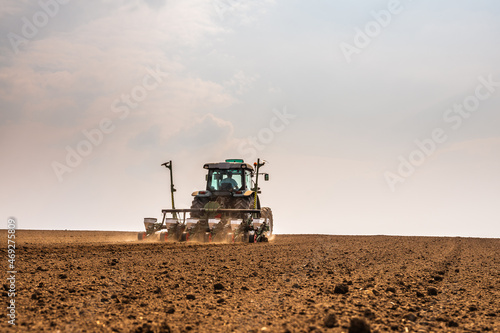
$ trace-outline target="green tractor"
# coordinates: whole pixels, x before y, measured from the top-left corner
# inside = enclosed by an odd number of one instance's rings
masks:
[[[271,208],[261,206],[259,197],[260,191],[258,185],[260,168],[267,162],[259,160],[253,166],[240,159],[229,159],[219,163],[208,163],[204,165],[204,169],[208,170],[205,189],[193,193],[194,198],[190,209],[175,209],[174,200],[175,189],[172,182],[172,161],[162,164],[170,169],[171,181],[172,209],[163,210],[163,219],[161,223],[157,223],[150,218],[145,219],[146,232],[139,233],[139,240],[160,232],[160,240],[170,240],[185,241],[194,240],[202,242],[221,241],[233,242],[237,241],[262,242],[268,241],[273,231],[273,220]],[[269,175],[265,172],[264,180],[269,180]],[[190,217],[185,217],[188,212]],[[169,213],[173,217],[168,217]]]

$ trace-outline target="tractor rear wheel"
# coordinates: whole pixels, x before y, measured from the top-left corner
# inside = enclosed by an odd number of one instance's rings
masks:
[[[237,209],[245,209],[243,210],[249,209],[253,209],[254,202],[253,198],[255,197],[251,196],[248,196],[246,197],[240,197],[236,198],[236,200],[234,204],[234,208]],[[238,213],[240,219],[241,217],[244,221],[249,219],[249,218],[251,214],[249,213]]]
[[[269,227],[269,235],[272,235],[273,231],[273,217],[271,208],[267,207],[263,207],[261,210],[261,218],[268,219]]]
[[[146,232],[139,232],[138,235],[138,240],[144,240],[146,237]]]
[[[234,209],[253,209],[254,199],[253,201],[253,196],[247,196],[245,197],[240,197],[236,198],[235,205]]]
[[[209,202],[209,198],[199,197],[195,197],[192,202],[191,209],[195,209],[204,208],[207,203]],[[191,212],[190,214],[192,218],[200,218],[203,214],[204,213],[195,212]]]

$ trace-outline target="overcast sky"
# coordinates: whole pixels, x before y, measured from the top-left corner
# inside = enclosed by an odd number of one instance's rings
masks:
[[[374,234],[500,237],[500,2],[492,0],[395,1],[197,0],[107,0],[91,2],[74,0],[4,0],[0,9],[0,217],[16,217],[20,228],[44,229],[141,230],[143,217],[160,217],[162,208],[170,208],[168,171],[160,164],[173,160],[177,207],[189,208],[192,191],[204,188],[203,163],[241,157],[252,164],[257,156],[269,162],[262,170],[270,173],[271,181],[261,184],[263,205],[273,208],[276,233]]]

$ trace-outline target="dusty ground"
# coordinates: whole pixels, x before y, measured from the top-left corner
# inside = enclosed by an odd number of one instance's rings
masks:
[[[17,231],[16,280],[17,328],[21,331],[101,332],[185,332],[189,331],[224,332],[238,331],[309,332],[355,332],[355,317],[370,325],[372,332],[396,331],[401,332],[500,332],[500,239],[438,238],[421,237],[280,235],[270,244],[180,244],[137,242],[135,233],[56,231]],[[9,330],[5,309],[0,314],[0,331]],[[6,259],[6,230],[0,232],[2,242],[1,254]],[[4,291],[3,300],[9,299]]]

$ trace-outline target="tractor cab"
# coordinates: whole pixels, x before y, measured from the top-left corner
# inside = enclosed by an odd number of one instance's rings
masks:
[[[206,189],[211,192],[224,191],[249,190],[252,186],[252,173],[250,170],[234,169],[223,170],[219,169],[213,169],[209,171],[207,177],[207,185]]]
[[[207,181],[206,190],[213,193],[224,192],[230,192],[246,191],[252,189],[252,178],[254,174],[254,170],[251,165],[243,162],[243,160],[226,160],[226,162],[218,163],[209,163],[204,165],[204,168],[208,170],[208,173],[206,177]]]
[[[204,169],[208,170],[206,177],[206,186],[205,190],[197,191],[192,194],[194,196],[191,209],[198,209],[205,208],[208,203],[213,203],[222,209],[238,209],[242,210],[255,209],[260,209],[260,200],[257,194],[260,193],[257,188],[258,183],[258,179],[253,177],[257,175],[257,172],[252,165],[246,163],[240,159],[229,159],[224,162],[216,163],[208,163],[204,165]],[[192,218],[197,218],[201,217],[200,213],[193,210],[190,214]],[[249,215],[246,213],[235,213],[235,218]],[[257,165],[257,167],[262,166],[265,162]],[[266,181],[269,178],[265,177]]]

